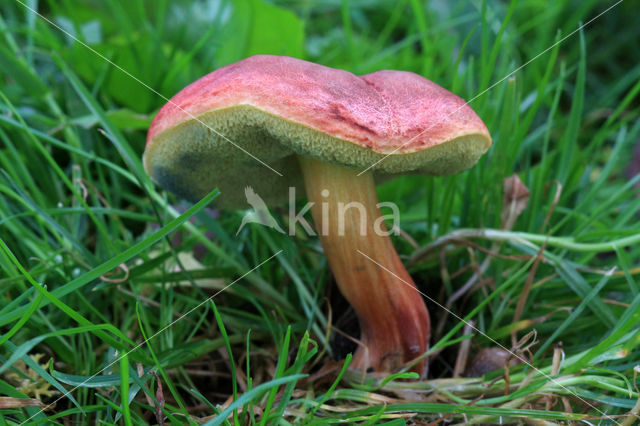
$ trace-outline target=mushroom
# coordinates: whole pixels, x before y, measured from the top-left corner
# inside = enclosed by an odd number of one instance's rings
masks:
[[[419,173],[438,176],[456,173],[471,167],[492,143],[484,123],[463,100],[429,80],[410,72],[384,70],[362,76],[289,57],[257,55],[223,67],[190,84],[171,99],[157,114],[148,132],[144,161],[145,169],[158,184],[186,199],[197,200],[216,187],[220,189],[219,206],[232,208],[244,205],[243,188],[250,186],[268,205],[299,196],[305,187],[317,233],[338,286],[357,314],[361,328],[360,345],[354,356],[352,366],[363,370],[394,371],[427,351],[430,332],[429,316],[423,300],[392,244],[378,205],[374,179],[384,179],[397,174]],[[294,233],[298,223],[308,232],[313,232],[290,205],[289,234]],[[425,373],[426,361],[422,360],[412,368],[421,374]]]

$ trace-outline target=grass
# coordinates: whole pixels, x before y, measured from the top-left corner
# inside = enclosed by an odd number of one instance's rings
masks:
[[[303,424],[345,423],[414,424],[424,421],[495,423],[555,422],[630,423],[640,409],[635,367],[640,364],[640,232],[637,164],[640,135],[640,37],[632,2],[625,1],[561,43],[553,45],[612,4],[593,1],[439,2],[338,0],[322,2],[281,1],[92,1],[5,1],[0,8],[0,423],[78,423]],[[402,177],[379,187],[379,197],[398,204],[404,237],[394,242],[427,300],[434,324],[428,380],[416,381],[412,373],[361,377],[347,369],[354,343],[332,329],[357,337],[354,315],[337,292],[316,238],[291,238],[252,224],[235,236],[244,212],[215,209],[216,190],[192,206],[157,188],[144,173],[141,162],[146,130],[157,109],[183,86],[212,70],[257,52],[290,55],[361,74],[385,68],[415,71],[468,99],[490,129],[495,144],[472,170],[446,178]],[[535,368],[519,365],[478,378],[452,377],[457,356],[499,344],[526,356]],[[504,226],[503,181],[515,172],[530,191],[527,207]],[[105,57],[158,92],[151,91],[107,62]],[[83,43],[76,42],[39,16],[36,11]],[[479,331],[465,332],[463,320],[473,322]],[[285,226],[285,209],[273,209]],[[457,299],[451,297],[467,283],[469,288]]]

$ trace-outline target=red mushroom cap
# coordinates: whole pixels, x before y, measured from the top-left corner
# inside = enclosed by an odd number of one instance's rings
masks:
[[[303,154],[349,166],[365,169],[374,164],[373,171],[391,174],[417,172],[433,175],[454,174],[473,165],[492,143],[484,123],[461,98],[425,78],[409,72],[385,70],[362,76],[289,57],[261,55],[251,57],[219,69],[194,82],[176,95],[158,112],[148,132],[144,167],[160,184],[188,198],[198,198],[217,186],[223,191],[223,200],[230,190],[252,185],[259,194],[281,192],[273,198],[287,197],[286,187],[301,182],[295,154]],[[220,133],[285,175],[285,180],[216,133]]]

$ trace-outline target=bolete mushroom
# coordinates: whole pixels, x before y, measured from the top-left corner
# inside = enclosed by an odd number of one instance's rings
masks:
[[[463,100],[429,80],[410,72],[384,70],[362,76],[289,57],[258,55],[223,67],[203,77],[180,91],[157,114],[149,130],[144,158],[145,169],[158,184],[186,199],[197,200],[217,186],[220,190],[219,204],[223,207],[245,206],[243,189],[249,185],[268,204],[288,199],[296,189],[299,196],[304,185],[321,243],[340,290],[353,307],[359,319],[362,345],[356,351],[352,366],[377,371],[393,371],[428,350],[430,323],[426,306],[394,248],[381,218],[374,179],[396,174],[419,173],[436,176],[457,173],[473,165],[492,143],[484,123]],[[413,366],[420,374],[425,371],[425,360]]]

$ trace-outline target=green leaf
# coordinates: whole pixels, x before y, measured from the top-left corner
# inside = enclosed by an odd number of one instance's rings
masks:
[[[299,57],[304,57],[304,24],[292,12],[260,0],[239,0],[233,2],[232,16],[223,28],[220,38],[221,46],[215,56],[219,66],[226,65],[248,56],[259,54],[269,54]]]

